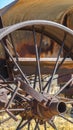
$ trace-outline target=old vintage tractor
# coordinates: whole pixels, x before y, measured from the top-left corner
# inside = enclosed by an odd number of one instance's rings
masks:
[[[10,116],[0,122],[3,123],[11,118],[17,121],[17,115],[20,115],[22,119],[21,120],[16,129],[19,130],[27,125],[29,130],[30,130],[32,120],[36,121],[35,122],[34,130],[40,130],[40,125],[43,125],[43,130],[47,130],[46,123],[50,124],[54,129],[57,129],[54,121],[55,117],[60,117],[66,120],[71,123],[73,123],[73,121],[68,118],[70,114],[69,113],[72,108],[73,104],[73,29],[73,21],[72,23],[73,17],[73,10],[72,6],[73,2],[72,0],[67,1],[67,0],[62,1],[58,0],[54,1],[55,0],[46,0],[48,1],[40,0],[24,0],[20,0],[14,2],[0,10],[1,17],[0,18],[0,113],[6,113]]]

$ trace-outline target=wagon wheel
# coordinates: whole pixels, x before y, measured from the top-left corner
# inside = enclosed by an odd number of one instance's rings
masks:
[[[36,20],[34,21],[28,21],[17,24],[7,28],[3,29],[0,35],[0,39],[3,47],[5,51],[5,58],[9,76],[1,82],[1,89],[4,87],[9,92],[6,94],[8,97],[8,102],[5,102],[5,104],[2,109],[1,107],[1,112],[5,111],[15,120],[17,120],[16,115],[20,114],[22,118],[22,119],[17,128],[18,129],[16,130],[21,129],[27,125],[28,125],[28,130],[31,128],[31,122],[34,118],[35,124],[34,130],[38,129],[39,130],[42,123],[44,130],[48,129],[47,128],[46,123],[50,124],[54,129],[57,129],[55,124],[54,123],[54,118],[55,116],[59,116],[63,118],[69,122],[73,123],[73,122],[66,117],[65,118],[67,108],[67,104],[71,104],[73,103],[71,94],[72,90],[72,83],[73,79],[71,76],[73,72],[73,67],[72,69],[73,63],[72,61],[73,57],[73,45],[72,41],[73,31],[59,24],[53,22],[41,20]],[[63,98],[61,95],[62,92],[65,96]],[[58,50],[56,53],[56,49]],[[4,84],[5,86],[2,85]],[[69,94],[70,91],[70,96]]]

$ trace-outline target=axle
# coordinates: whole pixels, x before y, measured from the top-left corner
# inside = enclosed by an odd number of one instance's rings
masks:
[[[33,107],[34,107],[33,112],[35,116],[36,114],[36,118],[37,117],[40,119],[46,120],[50,119],[54,116],[65,113],[66,111],[66,106],[65,102],[61,101],[59,101],[56,99],[52,101],[51,100],[47,103],[43,104],[41,104],[37,102],[36,101],[36,104],[34,100]]]

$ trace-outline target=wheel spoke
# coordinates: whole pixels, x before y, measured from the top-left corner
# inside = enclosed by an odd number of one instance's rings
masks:
[[[28,130],[30,130],[30,121],[28,124]]]
[[[63,27],[56,24],[50,21],[51,22],[45,21],[47,22],[43,21],[42,24],[39,21],[34,23],[34,21],[30,22],[24,22],[19,25],[10,26],[6,28],[6,32],[2,32],[1,37],[3,37],[1,41],[2,48],[5,51],[3,56],[6,63],[4,66],[7,69],[12,71],[8,71],[9,77],[6,77],[6,79],[2,78],[2,76],[0,76],[1,80],[0,85],[0,89],[6,89],[6,93],[7,100],[3,99],[7,102],[3,102],[0,98],[0,102],[2,102],[1,109],[0,113],[5,112],[11,116],[8,118],[14,118],[12,119],[17,120],[17,115],[21,116],[22,119],[18,125],[16,130],[21,130],[22,128],[26,129],[25,127],[27,124],[27,129],[30,130],[33,122],[32,120],[36,121],[35,122],[34,130],[40,130],[42,124],[43,130],[47,130],[47,123],[51,125],[53,129],[57,130],[56,125],[54,122],[54,118],[53,117],[57,116],[61,117],[69,122],[73,123],[73,122],[68,119],[63,115],[62,115],[66,110],[66,104],[71,105],[72,108],[73,102],[71,98],[72,95],[70,95],[70,99],[68,96],[63,98],[62,95],[66,96],[64,90],[69,85],[70,85],[73,80],[73,78],[67,81],[63,81],[62,78],[69,74],[72,74],[72,61],[71,63],[70,61],[71,65],[69,69],[67,64],[65,64],[65,69],[63,68],[64,66],[65,60],[68,56],[72,59],[73,49],[72,45],[67,46],[68,42],[72,41],[72,35],[73,31],[68,30],[68,32],[66,27],[64,31],[64,25]],[[56,28],[61,31],[60,34],[63,30],[63,33],[61,37],[57,34],[54,35],[55,32],[52,33],[53,29],[53,26],[56,30]],[[61,59],[60,57],[63,50],[65,51],[65,55]],[[47,60],[46,62],[47,57],[51,57],[51,59],[55,58],[53,59],[55,60]],[[57,83],[54,85],[52,84],[55,79],[56,79]],[[14,67],[17,69],[16,73],[15,74]],[[58,48],[57,47],[59,48],[58,52],[54,51]],[[30,57],[32,57],[31,63],[29,63],[30,61]],[[4,122],[3,123],[9,119],[4,119],[6,120],[0,122]],[[52,93],[50,93],[51,88],[52,89],[53,89]],[[21,32],[23,32],[22,33],[21,37],[19,37]],[[58,91],[57,87],[57,85],[60,89]],[[63,73],[60,71],[64,69]],[[5,95],[0,95],[0,96],[4,96]],[[68,71],[66,71],[67,69],[68,67]],[[25,60],[23,59],[28,58]],[[57,57],[54,56],[57,55]],[[59,87],[61,87],[62,84],[62,88]],[[56,89],[53,88],[56,87]],[[9,76],[11,75],[12,77]],[[71,87],[70,90],[71,92]],[[63,113],[61,114],[58,113]],[[69,37],[69,41],[68,40]]]
[[[37,65],[36,67],[35,77],[34,80],[33,87],[35,90],[36,86],[37,76]]]
[[[17,92],[18,88],[18,87],[17,85],[13,93],[13,94],[10,99],[6,106],[6,109],[8,109],[12,102]]]
[[[73,78],[72,78],[59,90],[53,97],[53,98],[60,94],[69,84],[73,81]]]
[[[6,123],[5,122],[10,120],[12,118],[10,117],[7,118],[2,121],[0,121],[0,124]]]
[[[13,41],[12,36],[10,33],[9,35],[13,48],[15,55],[17,63],[18,61],[18,57],[15,46]]]
[[[42,32],[40,38],[39,51],[38,49],[39,60],[40,58],[41,50],[43,38],[43,29],[42,27]]]
[[[47,130],[47,126],[45,121],[44,126],[44,130]]]
[[[54,130],[57,130],[57,128],[53,121],[50,120],[48,123],[52,126],[53,129],[54,127]]]
[[[62,45],[59,51],[57,58],[56,63],[54,67],[53,71],[49,84],[47,92],[49,92],[51,88],[51,83],[52,85],[53,78],[56,73],[59,63],[58,63],[61,53],[63,50],[64,42],[66,38],[66,34],[65,34],[62,44]]]
[[[60,63],[57,68],[57,72],[58,70],[62,64],[63,64],[65,60],[69,55],[71,52],[73,48],[72,46],[71,48],[67,53]]]
[[[20,126],[17,130],[20,130],[28,124],[32,119],[31,117],[30,119],[29,119]]]
[[[67,57],[68,57],[71,52],[71,51],[73,48],[72,46],[71,48],[67,53],[60,63],[58,64],[59,57],[63,49],[65,38],[66,40],[66,36],[65,35],[62,45],[58,54],[57,60],[53,71],[52,76],[49,77],[49,79],[46,84],[43,88],[44,91],[46,89],[47,85],[48,87],[48,92],[49,90],[49,89],[54,78],[54,76],[58,71],[60,67],[64,62]],[[48,85],[48,83],[49,85],[49,87]]]
[[[19,129],[24,120],[24,118],[22,118],[16,129],[17,130]]]
[[[73,121],[70,120],[64,116],[60,114],[59,116],[66,120],[67,121],[73,124]]]
[[[38,130],[36,129],[40,130],[39,125],[38,127],[39,121],[35,121],[36,123],[34,130]]]
[[[41,93],[42,90],[41,77],[40,64],[40,60],[39,56],[37,43],[36,38],[36,33],[34,27],[33,30],[34,43],[36,55],[37,68],[38,74],[39,83],[40,91]]]
[[[23,77],[28,84],[30,84],[28,80],[24,74],[21,69],[17,63],[13,58],[11,54],[7,48],[4,44],[4,43],[1,39],[1,42],[4,48],[12,60],[13,62],[16,66]]]
[[[55,75],[56,74],[61,66],[64,62],[65,60],[69,55],[70,54],[72,49],[73,49],[73,47],[71,47],[71,48],[62,60],[58,65],[57,68]],[[46,84],[43,88],[43,92],[51,81],[52,77],[52,76],[50,76],[49,79]],[[70,74],[68,73],[64,74],[63,74],[55,78],[53,76],[53,80],[57,79],[64,76]],[[72,69],[71,72],[72,74]]]

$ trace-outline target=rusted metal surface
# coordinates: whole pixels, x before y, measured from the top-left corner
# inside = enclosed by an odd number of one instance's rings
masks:
[[[73,1],[67,1],[65,0],[62,5],[62,2],[57,0],[55,1],[48,1],[44,3],[44,0],[40,1],[36,0],[32,2],[32,0],[28,2],[28,0],[27,0],[24,6],[25,10],[21,17],[25,16],[23,20],[21,20],[20,16],[15,20],[16,17],[11,17],[10,21],[7,24],[5,21],[0,21],[4,24],[0,23],[1,27],[9,25],[11,25],[0,30],[0,43],[2,48],[0,56],[1,56],[1,59],[5,60],[4,68],[6,66],[7,71],[8,73],[8,77],[4,77],[4,76],[1,72],[0,75],[0,112],[5,112],[12,118],[16,121],[17,121],[17,119],[16,115],[20,115],[22,119],[17,128],[17,130],[21,129],[26,125],[28,124],[28,130],[30,129],[29,123],[33,118],[36,122],[35,129],[39,128],[38,124],[44,124],[44,126],[47,121],[55,130],[57,128],[56,127],[53,121],[54,121],[53,117],[56,116],[61,116],[61,117],[69,122],[73,123],[73,122],[68,119],[65,116],[68,102],[72,107],[73,102],[72,101],[72,95],[73,77],[70,76],[73,74],[73,34],[72,25],[70,21],[72,14],[73,9],[72,8],[68,10],[67,10],[73,3]],[[17,10],[24,2],[21,0],[11,9],[12,10],[3,16],[3,20],[6,17],[10,14]],[[43,20],[30,20],[35,18],[40,19],[45,19]],[[50,21],[47,21],[48,19],[59,22],[59,23],[54,22]],[[59,4],[61,7],[65,7],[60,11],[59,8]],[[30,10],[28,15],[28,12],[27,7],[31,7],[28,9]],[[1,11],[7,10],[8,7],[4,7],[6,8]],[[64,98],[60,95],[64,93]],[[40,7],[41,11],[40,13],[38,9]],[[12,23],[17,23],[17,24],[12,25]],[[34,12],[32,15],[32,10],[34,10]],[[22,22],[18,23],[18,21],[20,20]],[[15,21],[11,22],[11,19]],[[64,26],[68,26],[70,28],[68,28]],[[69,14],[70,12],[70,18],[69,16],[68,18]],[[43,128],[46,129],[46,126]],[[2,72],[5,74],[3,70]],[[23,12],[23,8],[22,11],[20,12]],[[44,14],[43,12],[45,10]],[[52,91],[53,89],[54,93]],[[21,4],[19,3],[22,2]],[[33,2],[33,7],[32,5]],[[55,11],[54,13],[52,12]],[[47,15],[48,12],[48,17]],[[60,15],[59,17],[57,16]],[[29,21],[24,21],[27,20]],[[57,90],[54,89],[56,88]]]
[[[63,102],[59,102],[58,99],[53,99],[51,103],[51,98],[53,97],[48,96],[50,97],[47,97],[44,95],[40,93],[39,93],[29,86],[26,85],[28,84],[25,84],[22,80],[18,79],[20,82],[21,80],[21,89],[26,93],[33,97],[34,98],[29,98],[33,100],[31,102],[31,106],[29,106],[29,110],[27,107],[26,111],[27,109],[31,114],[32,117],[33,115],[35,119],[36,118],[48,120],[49,117],[51,120],[52,116],[56,115],[60,113],[64,113],[66,110],[66,104]],[[5,110],[13,119],[17,120],[13,114],[10,112],[21,111],[25,112],[24,111],[26,110],[24,109],[20,109],[22,108],[16,109],[9,109],[9,105],[10,106],[12,101],[14,98],[15,96],[15,100],[17,98],[16,94],[17,94],[16,88],[14,91],[13,95],[10,99],[8,103],[7,93],[8,93],[6,89],[0,89],[0,94],[1,92],[0,97],[1,99],[0,100],[3,104],[4,102],[5,107],[6,110]],[[4,107],[1,103],[0,102],[2,108],[3,107]],[[23,103],[26,104],[26,101]],[[29,114],[27,117],[30,116]],[[36,102],[36,106],[35,104]],[[25,113],[26,114],[27,111]],[[28,103],[27,104],[28,106]]]
[[[48,106],[44,108],[44,107],[39,104],[37,106],[37,112],[41,119],[46,119],[50,118],[51,119],[53,115],[54,117],[56,113],[56,115],[61,114],[66,111],[66,106],[64,102],[60,102],[55,99],[52,103],[48,103],[47,105]],[[50,104],[50,105],[49,106],[49,104]]]
[[[2,14],[3,24],[5,26],[12,25],[23,21],[30,20],[36,20],[34,19],[43,20],[41,19],[45,20],[49,20],[58,22],[72,29],[73,28],[72,22],[73,14],[72,16],[73,9],[72,4],[73,6],[73,2],[72,0],[68,1],[66,0],[62,2],[58,0],[54,1],[54,0],[53,1],[49,0],[46,2],[43,1],[45,0],[41,0],[40,2],[37,0],[35,0],[33,3],[33,0],[29,1],[31,2],[26,1],[24,2],[23,0],[19,0],[15,5],[16,6],[11,7],[11,9],[7,10],[7,7],[5,7],[5,8],[1,10],[1,12],[5,12],[4,11],[6,8],[7,12]],[[21,36],[25,34],[20,34],[21,35],[17,34],[19,35],[16,39],[16,44],[18,44],[18,41],[19,43],[20,45],[18,46],[21,46],[17,48],[18,51],[21,56],[24,56],[24,49],[26,54],[27,50],[28,52],[29,57],[30,55],[34,56],[33,55],[32,53],[34,53],[33,49],[33,45],[32,44],[30,45],[29,43],[25,43],[25,39],[22,38],[23,37]],[[44,51],[43,55],[47,55],[50,56],[52,50],[53,52],[52,56],[53,56],[56,50],[56,47],[54,43],[53,46],[54,50],[51,49],[50,51],[47,49]],[[61,34],[58,29],[56,32],[56,33],[59,32],[59,36],[63,34],[61,31]],[[71,48],[70,44],[68,44],[70,41],[68,41],[69,37],[67,39],[68,43],[67,42],[69,48],[70,46]],[[50,54],[46,54],[46,51],[50,53]],[[31,48],[32,52],[30,52],[30,49],[28,48]],[[20,39],[19,36],[20,37],[23,39],[21,40]],[[19,7],[20,9],[22,11],[19,11]],[[41,11],[37,11],[39,10],[39,7]],[[57,49],[59,48],[57,44]],[[29,33],[30,37],[32,36]],[[27,39],[29,38],[27,35]],[[21,42],[19,42],[19,39],[20,41]],[[29,7],[29,11],[28,9]],[[53,35],[52,33],[51,35]],[[24,41],[24,45],[23,43]],[[19,17],[16,17],[17,16]]]
[[[31,20],[35,19],[33,20],[37,19],[44,20],[59,21],[60,23],[61,19],[62,16],[62,20],[64,18],[66,13],[70,11],[68,10],[71,10],[71,13],[73,8],[70,8],[73,6],[73,2],[72,0],[68,1],[69,0],[64,0],[63,2],[60,0],[55,0],[57,1],[52,0],[48,0],[46,1],[42,0],[38,1],[40,0],[36,0],[32,1],[34,0],[28,1],[30,0],[25,0],[25,3],[23,0],[19,0],[16,5],[12,8],[6,13],[5,14],[3,17],[5,26],[8,25],[6,26],[13,24],[18,23],[16,22],[21,22],[27,20]],[[71,16],[72,19],[72,12],[70,16],[69,14],[68,17]],[[4,20],[7,19],[7,21]],[[13,17],[10,17],[11,16]]]
[[[7,90],[2,88],[0,90],[0,108],[1,110],[4,106],[5,108],[5,105],[8,101],[7,94]]]
[[[15,25],[9,27],[2,31],[0,37],[2,46],[3,46],[6,53],[7,54],[9,63],[12,67],[12,73],[13,79],[10,78],[12,77],[9,77],[10,81],[14,79],[16,81],[12,83],[14,84],[9,84],[7,81],[5,89],[10,91],[9,92],[7,95],[7,100],[5,98],[5,102],[1,109],[3,109],[0,111],[4,111],[9,114],[8,115],[16,121],[17,121],[16,114],[17,116],[17,110],[22,118],[23,119],[24,117],[24,120],[34,119],[39,120],[39,123],[42,119],[42,121],[46,121],[51,120],[53,116],[59,115],[64,113],[65,111],[66,113],[66,106],[65,99],[61,101],[61,98],[58,100],[57,96],[62,93],[65,93],[64,90],[70,84],[70,80],[71,82],[72,80],[70,77],[69,81],[65,81],[66,83],[57,93],[53,95],[49,93],[48,93],[51,86],[52,88],[52,83],[55,74],[58,74],[58,70],[61,66],[60,73],[64,69],[65,73],[69,68],[69,72],[73,70],[72,65],[73,64],[72,60],[73,53],[72,48],[69,52],[70,48],[66,48],[65,47],[65,51],[68,49],[69,55],[71,58],[71,59],[67,59],[67,55],[64,56],[66,57],[60,58],[59,57],[61,54],[62,48],[64,43],[63,42],[66,44],[66,36],[64,41],[62,39],[61,44],[62,44],[59,50],[57,58],[53,58],[52,60],[53,60],[52,62],[50,58],[47,62],[45,58],[40,58],[40,53],[38,53],[38,47],[36,43],[36,39],[34,34],[34,42],[36,50],[35,54],[35,58],[32,58],[32,64],[30,58],[30,62],[27,58],[21,59],[25,61],[19,61],[21,60],[17,56],[16,48],[14,48],[14,44],[12,44],[13,50],[15,50],[15,55],[11,52],[9,47],[5,44],[7,41],[7,37],[6,36],[17,29],[24,28],[24,26],[28,26],[37,25],[38,23],[44,25],[44,23],[47,23],[48,26],[52,26],[58,28],[58,29],[66,32],[66,35],[70,35],[71,38],[73,35],[73,31],[59,24],[53,23],[55,22],[41,21],[31,21],[29,22],[25,22]],[[50,77],[44,86],[42,86],[42,78],[41,80],[42,75],[40,78],[41,81],[39,81],[39,76],[44,74],[40,72],[41,66],[46,67],[47,65],[49,69],[47,73],[50,74],[50,71],[49,71],[51,68],[51,75]],[[35,70],[33,74],[35,75],[34,82],[34,88],[30,83],[30,81],[28,77],[31,73],[30,71],[30,67],[29,70],[30,74],[29,75],[26,73],[25,72],[27,71],[22,71],[22,67],[21,64],[23,64],[24,68],[30,65],[35,68]],[[36,83],[36,75],[35,71],[37,71],[38,78],[38,82],[37,86],[38,88],[37,90],[35,85]],[[26,124],[28,124],[28,121],[23,125],[19,125],[19,128],[23,128],[25,125]],[[58,42],[60,43],[58,39],[60,37],[56,36],[53,36],[53,39],[57,37]],[[3,38],[6,37],[5,42],[4,42]],[[11,95],[9,99],[8,98],[8,94]],[[47,91],[46,93],[46,89],[48,87]],[[16,71],[16,74],[13,72]],[[4,82],[6,82],[5,80],[4,78]],[[67,96],[67,92],[65,95]],[[11,108],[10,110],[10,106],[12,106]],[[5,97],[5,96],[4,94],[3,97]],[[46,32],[46,30],[43,31]],[[40,85],[41,82],[41,87]],[[38,64],[38,68],[37,66]],[[15,66],[15,70],[14,68]],[[39,68],[40,66],[40,70]],[[31,71],[33,71],[32,69]],[[28,75],[26,76],[26,74]],[[39,89],[39,93],[38,91]],[[5,104],[5,108],[4,106]],[[48,33],[49,35],[49,32]],[[68,67],[69,66],[71,67]],[[2,86],[2,83],[1,84]],[[60,86],[60,83],[59,84]],[[13,88],[12,86],[13,85]],[[7,104],[6,102],[7,101]],[[53,127],[54,129],[54,126]]]
[[[48,21],[34,20],[36,21],[32,21],[24,22],[14,25],[13,26],[8,28],[7,30],[7,28],[1,33],[0,38],[0,39],[4,37],[10,33],[16,30],[24,27],[25,29],[25,25],[28,29],[28,30],[32,29],[32,27],[33,23],[35,27],[36,25],[35,31],[36,29],[39,33],[41,31],[42,27],[45,27],[44,31],[44,35],[46,35],[54,40],[60,44],[61,44],[64,37],[64,35],[65,35],[63,30],[65,30],[66,36],[66,37],[64,45],[65,48],[68,52],[72,47],[72,38],[73,34],[72,30],[69,29],[59,24],[52,22]],[[72,48],[71,53],[72,53],[73,53],[73,49]],[[60,36],[61,34],[61,38]],[[71,54],[72,56],[73,54]],[[69,43],[71,44],[68,44]]]

